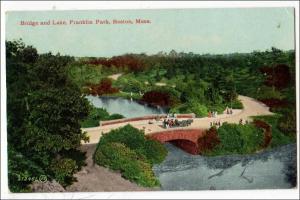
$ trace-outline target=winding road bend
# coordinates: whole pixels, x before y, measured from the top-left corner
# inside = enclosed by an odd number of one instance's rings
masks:
[[[219,114],[217,117],[211,118],[206,117],[202,118],[194,118],[192,124],[187,128],[207,129],[210,127],[210,123],[214,121],[220,121],[221,123],[225,122],[232,123],[239,123],[239,119],[248,120],[252,120],[248,117],[252,116],[263,115],[272,115],[273,113],[269,111],[269,107],[262,103],[250,97],[244,96],[239,95],[238,99],[243,103],[244,109],[234,109],[232,114]],[[87,132],[87,134],[90,138],[90,142],[82,144],[93,144],[98,143],[101,136],[106,133],[113,129],[121,127],[125,125],[130,124],[134,127],[139,129],[143,129],[145,132],[145,134],[150,134],[156,132],[164,131],[167,130],[162,127],[162,121],[156,122],[154,119],[152,124],[149,124],[149,120],[142,120],[138,121],[127,122],[109,125],[89,128],[82,128],[82,130]],[[174,129],[176,128],[171,128]]]

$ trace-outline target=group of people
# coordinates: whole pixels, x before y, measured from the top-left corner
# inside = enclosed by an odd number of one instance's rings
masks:
[[[233,114],[232,108],[230,108],[226,107],[226,114]]]
[[[179,125],[179,121],[176,119],[174,119],[176,120],[167,118],[163,120],[163,126],[168,129],[169,128],[173,128],[171,127],[178,126]]]
[[[216,126],[214,127],[220,127],[222,125],[221,122],[222,121],[212,121],[214,122],[210,122],[210,127]]]
[[[243,124],[243,119],[240,119],[239,122],[239,124]],[[247,120],[245,120],[245,124],[249,124],[249,121]]]
[[[208,115],[209,118],[214,117],[214,118],[217,117],[217,113],[218,115],[217,111],[210,111],[209,110]]]

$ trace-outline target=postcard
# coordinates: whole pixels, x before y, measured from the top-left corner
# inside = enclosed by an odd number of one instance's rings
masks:
[[[113,192],[135,192],[231,190],[297,189],[297,128],[295,22],[295,7],[250,7],[244,8],[191,8],[169,9],[67,10],[11,11],[5,12],[6,92],[7,167],[8,186],[10,193]]]

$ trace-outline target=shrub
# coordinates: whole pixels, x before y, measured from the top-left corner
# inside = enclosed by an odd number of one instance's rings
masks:
[[[143,186],[153,187],[160,185],[154,174],[151,168],[151,166],[144,157],[138,154],[134,151],[124,145],[124,144],[112,142],[102,146],[97,149],[94,156],[94,159],[97,164],[107,167],[114,170],[120,170],[123,177],[131,181],[133,181]]]
[[[197,117],[202,117],[207,116],[208,112],[207,107],[199,103],[194,100],[193,100],[189,102],[188,105],[188,110],[189,110],[193,113],[195,113]]]
[[[54,159],[51,164],[50,167],[51,169],[54,173],[55,180],[56,180],[64,187],[71,184],[74,180],[76,180],[73,176],[73,174],[77,171],[78,167],[76,164],[76,161],[71,159],[65,158],[61,158],[63,159]]]
[[[127,125],[121,128],[113,130],[106,134],[101,137],[96,150],[93,157],[94,161],[98,164],[109,168],[115,170],[120,170],[123,177],[127,179],[135,182],[141,185],[151,187],[160,185],[157,179],[156,179],[152,170],[152,164],[162,162],[167,155],[167,151],[163,145],[156,141],[145,138],[143,131],[139,130],[135,128],[130,125]]]
[[[113,114],[109,116],[108,119],[109,120],[121,119],[125,117],[124,116],[120,114]]]
[[[270,87],[269,87],[264,86],[260,88],[259,93],[257,97],[257,98],[261,100],[262,99],[276,99],[281,100],[283,97],[282,93],[274,88]]]
[[[217,129],[214,127],[213,127],[206,131],[206,132],[205,136],[201,138],[198,139],[198,143],[200,155],[201,154],[205,153],[204,154],[209,151],[210,151],[220,143],[220,139],[218,137],[217,133]]]
[[[234,124],[224,123],[218,130],[218,136],[220,139],[220,144],[213,150],[213,154],[219,155],[220,154],[233,154],[231,153],[242,154],[252,153],[254,152],[260,148],[263,142],[263,137],[262,130],[255,127],[254,125],[250,124],[243,125],[239,124]]]
[[[267,123],[261,120],[254,119],[253,124],[257,127],[262,128],[264,131],[264,142],[263,147],[267,147],[270,143],[272,139],[272,131],[271,126]]]
[[[99,126],[100,121],[111,120],[116,119],[120,119],[125,117],[119,114],[115,114],[109,115],[109,113],[105,110],[107,109],[101,108],[97,108],[93,106],[92,105],[90,110],[91,110],[89,114],[85,120],[81,122],[81,127],[85,128]]]
[[[171,97],[168,93],[164,92],[156,91],[149,91],[144,94],[141,100],[143,102],[150,103],[148,104],[155,105],[164,106],[168,106],[172,105],[171,98]]]
[[[90,87],[91,89],[90,93],[93,95],[98,95],[100,96],[104,94],[111,94],[119,92],[119,89],[117,88],[112,87],[112,80],[108,78],[105,78],[101,80],[100,83],[96,84],[92,84]]]
[[[26,179],[32,177],[38,177],[45,174],[44,170],[38,165],[37,164],[26,157],[21,153],[16,151],[14,148],[9,145],[8,146],[8,185],[11,192],[30,192],[28,185],[32,181]],[[24,178],[27,180],[21,180],[19,179],[24,179]]]
[[[270,124],[272,131],[272,138],[270,146],[271,148],[279,146],[284,145],[295,142],[295,135],[287,135],[282,132],[278,127],[278,122],[281,116],[282,115],[275,114],[277,115],[260,116],[256,116],[252,118],[257,119],[258,119]]]
[[[290,112],[286,112],[279,118],[278,123],[278,127],[283,133],[287,135],[292,133],[295,134],[296,132],[296,114],[295,110],[291,110]]]
[[[226,104],[227,106],[232,108],[235,109],[243,109],[243,105],[240,100],[236,99],[233,101],[231,102],[233,103],[228,103]]]
[[[113,142],[121,143],[126,145],[129,148],[144,156],[148,159],[151,164],[154,163],[160,163],[166,157],[167,153],[167,152],[163,145],[156,141],[152,140],[147,140],[144,135],[143,131],[139,130],[129,125],[124,126],[124,127],[110,131],[109,133],[102,136],[100,140],[98,145],[99,147],[106,144]]]
[[[167,155],[167,151],[163,145],[158,142],[154,140],[149,139],[147,140],[146,140],[143,148],[139,150],[140,153],[146,156],[146,157],[152,165],[153,164],[160,163],[164,160]]]

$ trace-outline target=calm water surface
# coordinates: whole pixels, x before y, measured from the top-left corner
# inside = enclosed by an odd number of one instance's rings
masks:
[[[146,105],[139,104],[138,102],[129,100],[128,99],[109,97],[102,97],[92,96],[90,95],[86,97],[95,107],[101,108],[105,108],[110,114],[117,113],[122,115],[127,118],[138,117],[155,114],[164,114],[165,112],[166,111],[162,108],[158,107],[157,108],[148,106]]]

